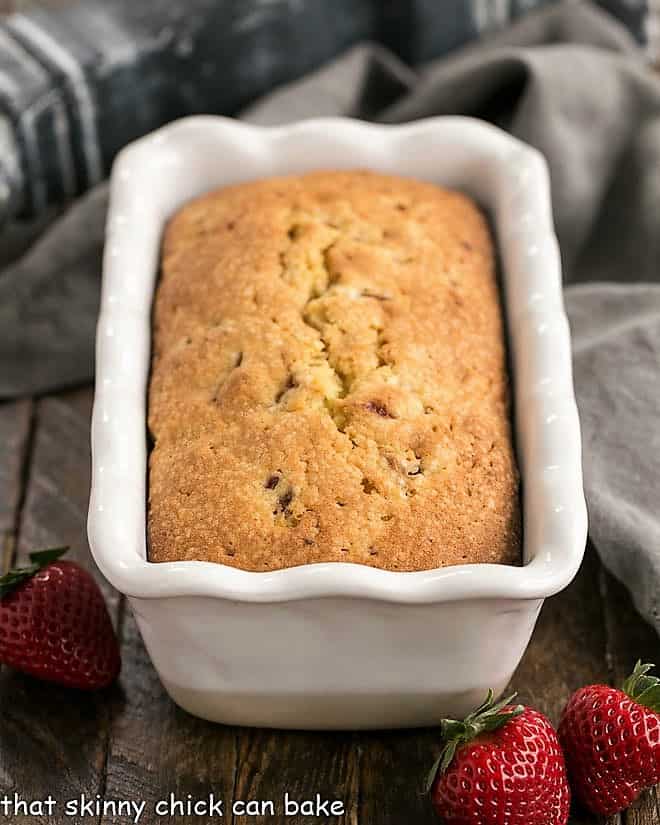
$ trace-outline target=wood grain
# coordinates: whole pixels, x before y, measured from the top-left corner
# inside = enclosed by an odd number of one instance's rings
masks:
[[[31,401],[25,400],[16,402],[8,402],[0,405],[0,574],[5,573],[11,566],[14,559],[18,522],[23,501],[24,477],[28,463],[33,405]],[[7,773],[2,752],[2,733],[0,729],[0,792],[9,786],[11,779]],[[4,679],[11,676],[10,672],[0,664],[0,709],[4,698],[3,687]]]
[[[131,799],[148,803],[140,820],[141,825],[163,822],[207,823],[206,816],[155,816],[155,805],[173,793],[178,800],[205,799],[212,793],[218,798],[229,800],[232,794],[236,764],[236,732],[231,728],[210,724],[189,715],[175,706],[165,693],[149,660],[131,613],[128,608],[123,624],[122,639],[123,670],[120,681],[121,696],[114,706],[108,746],[104,792],[107,799]],[[101,818],[100,825],[114,822],[112,816]]]
[[[600,563],[593,548],[588,546],[582,568],[576,579],[562,592],[545,603],[528,649],[512,680],[511,689],[517,691],[520,702],[537,708],[547,715],[555,726],[571,693],[579,687],[589,683],[606,680],[608,673],[605,657],[606,643],[603,608],[598,583]],[[573,805],[570,821],[572,825],[595,825],[599,822],[597,818]]]
[[[660,669],[660,646],[657,635],[652,627],[640,619],[635,609],[630,596],[621,583],[617,581],[601,567],[599,571],[599,581],[604,613],[607,643],[606,654],[610,672],[610,683],[619,687],[632,670],[638,659],[648,662],[655,662]],[[660,821],[660,786],[644,794],[621,818],[624,825],[658,825]],[[615,825],[616,819],[612,818],[607,825]]]
[[[538,708],[556,722],[570,692],[586,682],[607,678],[605,659],[606,637],[600,592],[597,583],[600,566],[594,551],[589,549],[581,573],[568,588],[545,604],[531,642],[509,689],[518,691],[520,701]],[[439,732],[427,730],[391,733],[362,738],[360,823],[397,823],[409,820],[422,825],[436,821],[426,799],[418,794],[421,783],[439,749]],[[576,811],[572,820],[573,825],[592,825],[597,819]]]
[[[101,790],[113,690],[92,694],[71,691],[4,669],[0,673],[0,793],[15,791],[28,800],[44,798],[49,792],[61,802],[80,793],[95,794]],[[72,545],[71,557],[87,566],[92,567],[85,535],[85,516],[89,491],[89,416],[91,393],[87,390],[37,402],[33,443],[18,539],[18,559],[24,561],[30,549],[67,543]],[[71,819],[16,816],[12,821],[18,823],[71,823]],[[103,584],[112,610],[116,613],[118,599],[108,586]]]
[[[5,572],[9,567],[14,557],[17,524],[22,503],[23,478],[29,445],[33,405],[29,399],[17,402],[0,404],[0,572]]]
[[[565,590],[545,603],[528,649],[510,685],[510,689],[517,691],[520,702],[540,709],[556,724],[569,695],[580,686],[596,681],[607,681],[608,673],[606,662],[606,638],[603,609],[598,584],[600,563],[592,547],[588,547],[580,573]]]
[[[210,793],[230,804],[232,799],[274,800],[276,816],[234,818],[226,808],[224,821],[245,825],[250,822],[295,825],[326,821],[344,825],[427,825],[437,822],[426,798],[419,793],[422,781],[439,748],[438,730],[331,734],[237,729],[203,722],[179,710],[167,697],[149,660],[129,609],[107,583],[102,583],[122,644],[123,670],[118,686],[95,696],[68,691],[4,670],[0,671],[0,794],[19,790],[24,799],[37,799],[51,793],[62,802],[82,794],[147,802],[141,823],[177,822],[202,823],[212,821],[204,816],[156,816],[153,805],[173,792],[180,800],[207,798]],[[64,542],[72,544],[72,557],[94,571],[85,536],[89,475],[88,431],[91,391],[83,390],[29,402],[0,406],[0,531],[16,541],[21,560],[32,548]],[[625,590],[604,572],[593,549],[588,550],[582,571],[568,589],[546,603],[526,654],[512,682],[522,701],[535,705],[556,721],[571,690],[592,680],[619,683],[637,658],[657,659],[658,641],[653,630],[639,619]],[[283,817],[281,801],[285,790],[298,799],[320,796],[345,802],[344,816],[315,819],[305,816]],[[605,825],[660,825],[658,792],[650,791],[621,817],[610,818]],[[71,825],[72,819],[61,812],[55,818],[14,817],[11,822]],[[597,819],[575,808],[571,825],[596,825]],[[98,825],[125,820],[101,815]]]
[[[413,822],[417,825],[432,825],[437,822],[427,796],[422,793],[424,781],[440,749],[438,729],[385,732],[359,736],[361,752],[359,823],[400,823]]]
[[[235,818],[237,825],[254,821],[276,825],[299,822],[330,821],[339,825],[355,825],[358,821],[357,803],[358,797],[358,756],[351,733],[272,732],[246,729],[239,732],[239,760],[234,799],[273,800],[276,812],[274,816],[252,818],[240,816]],[[298,802],[313,799],[317,793],[326,800],[343,802],[344,815],[315,820],[307,816],[283,816],[283,799],[285,792]]]

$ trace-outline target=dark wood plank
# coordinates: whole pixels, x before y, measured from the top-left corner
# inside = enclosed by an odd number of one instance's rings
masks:
[[[419,825],[433,825],[438,822],[428,798],[423,792],[424,781],[440,749],[439,731],[434,729],[384,732],[360,736],[361,755],[360,764],[360,805],[359,822],[367,825],[371,823],[387,823],[393,825],[410,822]]]
[[[600,588],[603,595],[607,641],[606,655],[610,671],[610,683],[619,686],[630,673],[638,659],[656,663],[657,667],[655,672],[660,673],[660,642],[654,629],[640,617],[626,588],[605,570],[601,567],[599,579]]]
[[[28,400],[0,404],[0,572],[5,572],[10,565],[14,555],[17,521],[22,498],[24,467],[29,441],[33,404]]]
[[[513,686],[518,688],[521,701],[538,707],[556,723],[566,700],[572,691],[583,685],[596,682],[620,684],[638,658],[658,658],[658,642],[656,634],[637,614],[625,589],[603,570],[594,549],[589,547],[584,564],[575,581],[561,594],[546,603],[528,650],[513,680]],[[591,825],[601,821],[611,825],[660,825],[656,793],[648,794],[624,814],[600,820],[575,806],[571,820],[572,825]]]
[[[149,660],[132,615],[128,608],[123,622],[122,643],[123,672],[121,678],[121,699],[115,704],[110,732],[104,793],[107,800],[133,800],[147,803],[139,823],[146,825],[169,822],[205,823],[211,820],[204,816],[156,816],[155,803],[168,799],[170,793],[183,802],[190,798],[197,800],[208,799],[211,793],[218,799],[231,800],[236,766],[236,731],[231,728],[211,724],[195,718],[178,709],[165,693]],[[116,822],[110,814],[100,819],[100,825]]]
[[[51,794],[61,803],[55,817],[16,817],[14,822],[58,824],[71,821],[62,807],[67,800],[85,795],[89,799],[103,793],[107,798],[154,802],[172,792],[185,801],[188,793],[197,798],[212,791],[229,799],[233,788],[236,759],[235,732],[196,720],[177,709],[164,693],[149,662],[130,614],[123,622],[122,600],[99,576],[90,557],[85,532],[90,475],[89,436],[90,390],[84,390],[42,400],[37,407],[33,452],[20,528],[18,560],[24,560],[31,549],[63,543],[72,545],[69,556],[97,575],[122,638],[123,672],[118,686],[102,693],[88,694],[64,690],[7,670],[0,675],[0,794],[20,789],[22,799],[39,799]],[[158,821],[147,810],[141,822]]]
[[[28,458],[33,404],[28,400],[9,402],[0,404],[0,574],[7,571],[14,561],[18,519],[23,499],[25,465]],[[10,779],[3,769],[2,755],[0,751],[0,792],[10,784]],[[0,664],[0,678],[6,669]]]
[[[622,816],[624,825],[658,825],[660,822],[660,786],[657,786],[642,795]]]
[[[298,799],[315,795],[344,801],[347,813],[333,822],[435,823],[428,801],[417,792],[439,745],[436,730],[382,733],[324,734],[238,730],[205,723],[178,710],[165,694],[147,656],[130,612],[123,617],[122,601],[104,584],[105,592],[122,634],[123,671],[119,687],[99,695],[74,694],[7,671],[0,674],[0,793],[20,789],[25,799],[39,798],[51,793],[60,800],[100,793],[110,800],[127,799],[148,803],[141,822],[175,821],[206,822],[206,817],[156,817],[153,804],[171,792],[179,799],[204,799],[212,792],[229,802],[234,799],[274,800],[278,812],[275,817],[252,817],[250,821],[284,822],[281,801],[285,790]],[[657,656],[657,637],[638,618],[622,588],[603,573],[593,551],[589,551],[582,572],[565,592],[547,602],[532,641],[512,684],[520,690],[520,699],[538,707],[556,721],[569,692],[588,681],[620,680],[635,659]],[[42,400],[37,407],[33,454],[18,544],[21,558],[33,547],[70,542],[73,557],[91,567],[84,531],[89,479],[88,426],[90,392],[84,391]],[[2,530],[13,532],[20,501],[21,455],[25,454],[29,430],[29,404],[22,405],[19,416],[0,411],[0,432],[18,459],[3,464],[0,489]],[[653,791],[625,814],[623,825],[658,825],[658,795]],[[67,822],[65,816],[15,818],[16,823]],[[592,825],[595,820],[577,812],[572,821]],[[307,818],[290,816],[286,821],[294,824]],[[112,823],[110,814],[100,823]],[[238,825],[249,818],[236,817]]]
[[[610,670],[610,682],[619,687],[632,670],[636,661],[640,659],[647,662],[654,662],[658,665],[657,672],[660,672],[660,643],[654,629],[640,618],[634,607],[631,597],[624,586],[602,568],[599,579],[605,610],[605,624],[607,635],[607,659]],[[660,786],[643,795],[622,817],[623,825],[660,825]],[[607,825],[616,825],[613,818]]]
[[[546,602],[526,654],[512,681],[512,686],[519,691],[519,697],[522,702],[539,708],[557,725],[562,710],[570,694],[579,687],[590,683],[610,681],[611,673],[608,664],[608,640],[604,594],[599,584],[602,577],[602,566],[593,547],[589,546],[581,569],[573,583],[564,591]],[[571,825],[594,825],[604,821],[575,805],[571,813]],[[607,819],[607,825],[620,825],[619,816]]]
[[[43,399],[37,403],[32,462],[29,471],[28,484],[20,529],[18,548],[18,559],[24,561],[30,551],[54,545],[65,544],[71,546],[67,556],[91,571],[100,583],[113,613],[117,611],[118,597],[98,572],[90,554],[86,536],[86,524],[91,472],[89,434],[92,394],[91,389],[83,389]]]
[[[583,568],[570,587],[545,603],[531,642],[511,684],[511,690],[518,690],[520,701],[538,708],[556,722],[571,691],[590,681],[607,677],[605,658],[606,641],[601,597],[597,585],[599,562],[591,549],[587,554]],[[376,735],[359,739],[363,748],[360,776],[360,822],[398,823],[409,820],[424,825],[435,821],[426,799],[418,795],[418,791],[439,747],[439,732],[427,730]],[[588,817],[574,819],[574,823],[582,822],[586,825],[594,820]]]
[[[517,691],[519,700],[542,711],[556,724],[569,695],[578,688],[591,682],[608,681],[608,671],[606,660],[606,636],[602,600],[598,584],[600,563],[592,547],[588,547],[582,567],[575,579],[565,590],[545,602],[534,633],[525,655],[512,681],[511,688]]]
[[[82,793],[94,796],[102,787],[113,690],[92,694],[68,691],[3,668],[0,674],[0,794],[15,791],[28,800],[43,799],[50,793],[61,803]],[[85,518],[89,489],[89,415],[91,391],[85,390],[39,401],[36,411],[31,463],[27,477],[27,488],[19,526],[18,555],[21,561],[32,548],[68,543],[72,546],[71,557],[92,569],[85,533]],[[55,817],[15,816],[13,822],[31,824],[42,822],[52,825],[72,820],[61,811]],[[119,604],[117,597],[105,587],[114,614]]]
[[[332,822],[338,825],[358,825],[358,750],[350,733],[279,732],[254,730],[242,730],[239,734],[239,762],[234,794],[234,800],[271,800],[274,804],[275,814],[256,818],[239,816],[234,819],[237,825],[249,822],[266,822],[270,825],[315,822]],[[344,811],[342,815],[316,818],[302,814],[286,816],[283,805],[285,793],[298,802],[315,799],[317,792],[323,800],[342,802]]]

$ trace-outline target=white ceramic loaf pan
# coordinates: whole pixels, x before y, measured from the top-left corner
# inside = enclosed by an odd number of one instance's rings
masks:
[[[129,598],[148,651],[168,693],[184,709],[210,720],[248,725],[320,729],[418,726],[436,723],[446,714],[461,715],[483,699],[488,688],[503,690],[526,647],[544,599],[565,587],[575,575],[584,553],[587,521],[582,485],[580,429],[573,391],[569,331],[562,300],[560,262],[552,221],[548,176],[542,155],[491,126],[466,118],[436,118],[402,126],[379,126],[343,119],[314,120],[277,128],[260,128],[217,117],[197,117],[179,121],[132,144],[120,154],[113,168],[97,346],[97,378],[92,430],[93,475],[88,534],[95,561],[109,581]],[[150,362],[150,315],[164,221],[187,200],[211,188],[261,177],[311,170],[360,167],[419,178],[466,190],[492,212],[502,264],[506,312],[513,369],[517,448],[523,484],[524,567],[478,564],[412,573],[391,572],[345,563],[316,564],[257,574],[206,562],[149,563],[146,558],[146,393]]]

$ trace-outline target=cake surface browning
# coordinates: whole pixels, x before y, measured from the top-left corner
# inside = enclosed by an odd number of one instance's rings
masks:
[[[154,307],[153,358],[149,397],[149,427],[153,441],[149,462],[148,540],[150,561],[209,560],[256,572],[316,562],[353,562],[402,572],[466,563],[520,563],[520,523],[518,481],[510,429],[505,351],[492,243],[486,219],[467,196],[422,182],[367,172],[319,172],[297,177],[276,178],[219,189],[188,203],[168,223],[163,241],[162,270]]]

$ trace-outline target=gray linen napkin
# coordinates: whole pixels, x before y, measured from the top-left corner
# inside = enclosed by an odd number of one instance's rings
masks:
[[[551,172],[555,216],[565,270],[567,304],[573,330],[575,379],[584,435],[584,463],[591,536],[606,566],[629,587],[640,613],[660,631],[660,514],[657,506],[660,483],[660,80],[649,71],[631,37],[617,24],[590,5],[565,2],[528,17],[510,29],[446,59],[412,70],[380,47],[363,43],[317,72],[276,91],[243,113],[250,122],[270,124],[321,114],[341,114],[394,122],[447,113],[469,114],[494,121],[545,153]],[[10,396],[88,379],[92,370],[91,327],[96,306],[106,191],[101,187],[81,201],[28,252],[0,276],[0,396]]]

